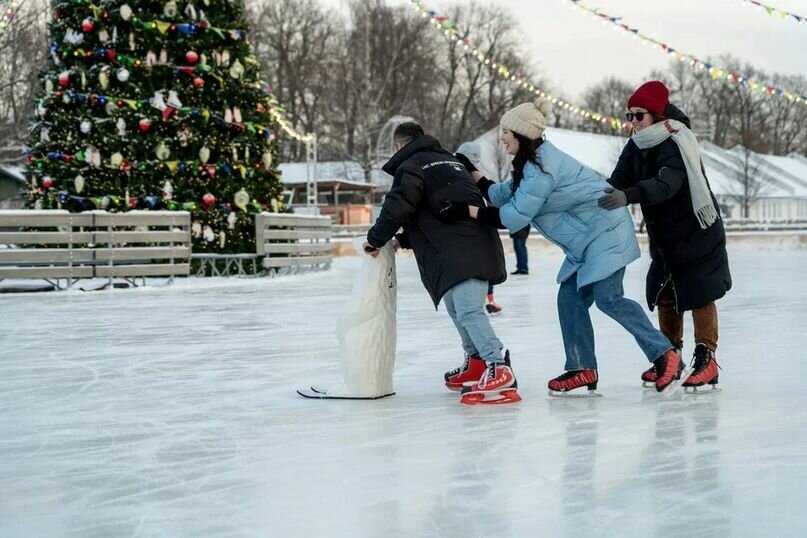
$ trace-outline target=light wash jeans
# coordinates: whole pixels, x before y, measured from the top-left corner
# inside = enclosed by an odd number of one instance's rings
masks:
[[[573,275],[561,284],[557,300],[559,317],[566,355],[565,370],[597,369],[593,329],[589,312],[590,307],[594,304],[604,313],[619,323],[633,336],[648,359],[651,363],[672,347],[669,339],[653,326],[642,307],[634,301],[624,297],[623,284],[625,269],[623,268],[608,277],[577,289],[577,274]]]
[[[485,301],[489,283],[485,281],[476,279],[469,279],[454,286],[443,296],[443,302],[449,315],[456,327],[461,339],[463,349],[467,355],[477,355],[488,362],[503,362],[502,345],[496,335],[484,310]]]

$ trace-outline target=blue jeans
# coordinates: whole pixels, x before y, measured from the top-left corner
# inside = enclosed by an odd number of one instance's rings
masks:
[[[484,310],[485,301],[489,282],[476,279],[470,279],[453,286],[442,298],[447,311],[456,327],[461,339],[463,348],[466,354],[479,356],[487,362],[503,362],[502,345],[496,335]]]
[[[512,239],[516,257],[516,271],[528,272],[528,253],[526,244],[527,242],[526,238],[513,237]]]
[[[648,359],[652,362],[673,347],[670,342],[659,330],[655,329],[641,306],[634,301],[624,297],[623,284],[625,269],[623,268],[604,279],[577,289],[577,274],[573,275],[561,284],[557,300],[559,316],[566,356],[565,370],[597,369],[593,329],[589,312],[590,307],[594,304],[604,313],[616,321],[632,335]]]

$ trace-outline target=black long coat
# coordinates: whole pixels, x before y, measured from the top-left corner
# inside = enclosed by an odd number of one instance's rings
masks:
[[[723,297],[732,285],[726,248],[725,232],[721,218],[705,229],[701,228],[693,210],[687,174],[680,150],[672,137],[643,152],[631,139],[624,148],[609,182],[612,186],[625,192],[629,203],[640,203],[645,220],[650,246],[651,264],[646,281],[647,306],[652,310],[657,302],[659,292],[670,281],[674,286],[677,311],[685,311],[695,309]],[[668,105],[665,115],[689,126],[689,119],[673,105]],[[713,204],[719,208],[712,193]]]
[[[469,218],[448,225],[437,218],[442,201],[453,201],[481,207],[485,205],[481,193],[464,167],[431,136],[425,135],[413,140],[398,152],[384,165],[383,170],[394,177],[391,189],[386,195],[379,217],[368,233],[368,242],[375,247],[384,246],[402,226],[404,232],[398,236],[401,245],[414,251],[423,283],[436,307],[446,292],[458,283],[474,278],[498,284],[504,282],[507,274],[502,244],[496,229]]]

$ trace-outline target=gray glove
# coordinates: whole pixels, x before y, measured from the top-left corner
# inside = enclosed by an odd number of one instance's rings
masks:
[[[615,189],[612,187],[606,187],[604,191],[606,195],[598,199],[598,206],[603,209],[612,210],[627,206],[627,196],[623,191]]]

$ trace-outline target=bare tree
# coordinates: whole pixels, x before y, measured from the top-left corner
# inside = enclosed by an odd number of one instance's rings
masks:
[[[624,118],[627,100],[635,89],[632,85],[623,80],[613,77],[609,77],[586,90],[582,101],[586,108],[617,118]],[[612,127],[608,124],[586,120],[579,122],[579,129],[585,131],[606,134],[614,134]]]

